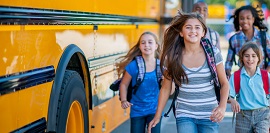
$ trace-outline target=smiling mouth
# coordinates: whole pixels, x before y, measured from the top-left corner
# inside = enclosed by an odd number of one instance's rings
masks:
[[[248,27],[250,25],[246,24],[243,24],[242,27]]]
[[[191,38],[196,37],[197,37],[197,35],[189,35],[189,37],[193,37]]]

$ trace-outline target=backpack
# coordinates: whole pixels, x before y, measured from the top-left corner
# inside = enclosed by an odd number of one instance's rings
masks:
[[[127,101],[131,102],[130,101],[132,97],[132,91],[134,95],[135,95],[138,89],[142,82],[143,82],[146,70],[144,60],[142,56],[136,56],[134,60],[136,60],[136,61],[138,68],[139,71],[136,78],[136,83],[133,87],[131,81],[128,87],[127,94]],[[156,71],[157,81],[159,85],[159,88],[161,88],[161,84],[160,84],[162,79],[162,75],[160,67],[160,60],[156,59]],[[111,84],[109,88],[114,91],[118,91],[119,90],[119,86],[122,78],[121,78],[119,79],[118,79]],[[119,100],[121,100],[120,98]]]
[[[208,26],[208,29],[210,37],[211,44],[216,46],[216,48],[219,40],[219,39],[216,32],[210,28]],[[215,40],[215,43],[212,41]]]
[[[234,84],[236,95],[236,97],[239,97],[240,87],[241,75],[240,77],[241,71],[241,69],[237,70],[234,74]],[[270,94],[269,93],[269,84],[268,71],[266,70],[260,69],[262,75],[263,87],[266,95]]]
[[[214,53],[213,47],[209,40],[210,39],[205,38],[201,40],[201,44],[203,48],[206,55],[207,62],[212,76],[213,77],[214,89],[215,87],[215,92],[217,99],[218,103],[220,100],[220,86],[216,70],[216,64],[214,56],[215,56]],[[172,108],[173,108],[173,112],[175,117],[175,100],[176,100],[179,93],[179,87],[176,83],[175,85],[175,90],[172,102],[169,109],[164,115],[164,117],[168,117],[168,115]]]
[[[264,29],[260,29],[261,42],[262,44],[264,55],[264,68],[267,68],[269,60],[270,60],[267,53],[266,46],[266,31]]]
[[[234,86],[236,94],[235,99],[236,101],[239,97],[240,88],[241,74],[241,67],[240,69],[234,72]],[[268,71],[266,70],[260,69],[262,76],[263,86],[267,99],[269,99],[269,84]],[[232,127],[234,123],[235,114],[236,115],[234,111],[232,119]]]

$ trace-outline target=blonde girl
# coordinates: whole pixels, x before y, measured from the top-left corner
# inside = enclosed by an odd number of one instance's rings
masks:
[[[157,108],[158,99],[159,91],[159,84],[157,81],[156,66],[158,59],[160,50],[157,38],[153,33],[149,32],[144,32],[140,37],[136,45],[129,51],[127,55],[123,57],[121,62],[117,65],[119,74],[123,74],[122,80],[120,84],[120,91],[121,107],[124,109],[131,107],[130,118],[131,116],[131,133],[144,133],[148,124],[153,118]],[[129,84],[135,85],[136,83],[139,68],[135,60],[132,60],[137,56],[142,56],[145,64],[146,72],[143,81],[140,85],[135,94],[132,93],[132,97],[130,101],[131,102],[127,101],[127,91]],[[160,133],[160,124],[153,128],[152,132],[156,133]]]

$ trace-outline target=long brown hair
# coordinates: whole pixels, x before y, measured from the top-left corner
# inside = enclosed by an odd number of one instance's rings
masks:
[[[239,59],[241,67],[241,69],[244,65],[244,61],[243,60],[245,52],[250,48],[255,52],[259,60],[258,59],[257,67],[262,61],[262,54],[261,50],[257,45],[255,42],[246,42],[242,47],[239,52]]]
[[[175,16],[172,21],[170,25],[166,30],[164,34],[164,38],[163,47],[161,58],[161,68],[166,68],[166,70],[161,69],[165,78],[169,79],[173,79],[176,84],[180,86],[182,85],[182,82],[186,81],[186,83],[188,83],[188,79],[186,74],[182,66],[182,56],[183,50],[185,46],[184,42],[184,38],[180,36],[180,31],[182,31],[182,29],[185,23],[188,19],[198,19],[202,25],[203,28],[205,33],[203,34],[205,35],[207,31],[207,28],[204,22],[202,17],[197,13],[184,13],[180,11],[179,11],[178,15]]]
[[[157,50],[155,52],[155,57],[158,58],[159,58],[160,48],[160,46],[156,35],[151,32],[147,31],[147,32],[142,33],[137,42],[136,45],[131,48],[127,54],[127,55],[120,57],[116,60],[118,60],[116,64],[117,71],[118,73],[118,77],[120,77],[123,73],[125,71],[125,67],[137,56],[142,55],[141,50],[139,49],[142,36],[147,34],[153,36],[153,37],[155,41],[158,46]]]

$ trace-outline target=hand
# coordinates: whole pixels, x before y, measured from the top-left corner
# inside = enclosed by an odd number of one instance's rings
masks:
[[[121,101],[121,106],[124,110],[125,109],[133,105],[133,104],[125,100],[123,101]]]
[[[214,108],[212,112],[212,115],[210,116],[210,120],[214,122],[221,122],[223,120],[225,113],[225,108],[219,107],[219,106],[215,108]]]
[[[231,76],[231,70],[227,70],[225,71],[226,73],[227,79],[229,80]]]
[[[151,129],[157,125],[160,121],[160,118],[158,118],[154,117],[152,121],[149,123],[148,128],[148,133],[151,133]]]
[[[233,112],[238,113],[240,112],[240,106],[238,102],[234,99],[230,99],[231,103],[231,108]]]

